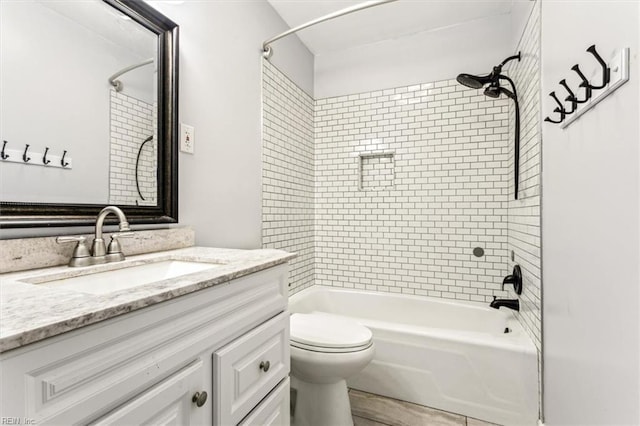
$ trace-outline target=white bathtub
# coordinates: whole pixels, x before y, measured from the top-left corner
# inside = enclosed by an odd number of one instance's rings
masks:
[[[411,296],[343,289],[319,286],[312,286],[292,296],[289,303],[291,312],[316,312],[325,315],[338,315],[352,318],[372,329],[376,350],[375,358],[369,366],[348,381],[349,387],[505,425],[536,425],[538,417],[537,358],[535,347],[518,322],[510,312],[490,308],[486,305],[470,302],[450,301],[431,297]],[[511,331],[505,334],[505,327]]]

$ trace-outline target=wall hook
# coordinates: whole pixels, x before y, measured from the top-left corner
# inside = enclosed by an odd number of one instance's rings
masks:
[[[572,70],[576,72],[582,80],[582,81],[579,86],[584,88],[593,89],[585,75],[584,75],[580,69],[578,64],[575,65],[571,67],[571,71]]]
[[[4,139],[1,154],[2,161],[3,160],[5,160],[10,157],[9,156],[8,154],[5,154],[5,148],[8,142],[5,140]]]
[[[578,102],[576,102],[576,97],[571,89],[567,85],[567,81],[563,79],[560,81],[560,85],[565,88],[568,93],[569,91],[569,96],[568,96],[563,100],[570,102],[571,102],[571,112],[567,112],[567,114],[571,114],[575,111],[578,106]]]
[[[43,160],[42,160],[44,165],[48,165],[51,161],[46,159],[49,148],[47,146],[46,148],[43,156]]]
[[[65,167],[69,165],[69,163],[64,161],[67,152],[68,151],[64,150],[63,155],[60,162],[62,167]]]
[[[28,144],[27,143],[22,157],[24,162],[28,162],[32,159],[31,158],[27,156],[27,153],[30,145]]]
[[[572,91],[567,84],[565,78],[558,83],[561,85],[566,89],[569,94],[570,95],[565,98],[566,101],[572,102],[572,104],[580,104],[588,102],[591,97],[592,93],[592,89],[588,86],[585,90],[585,99],[583,100],[579,100]],[[575,105],[574,108],[575,110]]]
[[[550,96],[555,100],[558,105],[559,106],[554,109],[554,113],[555,112],[561,113],[563,116],[572,114],[575,110],[575,104],[572,104],[572,109],[571,111],[567,111],[564,107],[564,106],[557,97],[555,93],[556,92],[552,92],[548,95]]]
[[[610,70],[605,61],[601,57],[596,50],[595,44],[586,49],[586,51],[592,54],[602,67],[602,74],[603,72],[602,81],[602,85],[598,86],[591,86],[592,89],[602,89],[606,87],[610,80]]]
[[[564,121],[566,114],[564,109],[559,101],[555,95],[555,92],[551,92],[548,96],[552,96],[560,107],[556,107],[553,112],[557,112],[561,115],[559,121],[552,120],[551,118],[547,117],[543,121],[550,122],[556,124],[558,124]]]

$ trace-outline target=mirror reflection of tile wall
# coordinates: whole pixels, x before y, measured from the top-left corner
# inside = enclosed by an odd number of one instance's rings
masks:
[[[110,142],[109,193],[109,204],[155,206],[157,201],[157,144],[156,113],[157,109],[155,105],[125,94],[112,89],[110,100]]]

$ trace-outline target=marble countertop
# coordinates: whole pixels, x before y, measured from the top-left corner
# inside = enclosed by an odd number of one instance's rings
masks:
[[[246,250],[196,247],[132,256],[121,262],[78,268],[65,266],[46,268],[0,275],[0,353],[48,338],[69,331],[219,284],[289,261],[296,256],[283,251],[270,249]],[[156,262],[163,260],[179,260],[220,264],[214,268],[152,283],[99,295],[35,284],[44,280],[71,278],[88,274]]]

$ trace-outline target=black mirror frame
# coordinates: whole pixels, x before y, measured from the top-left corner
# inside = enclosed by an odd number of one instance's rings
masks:
[[[157,206],[134,206],[118,205],[126,214],[130,224],[165,224],[178,222],[178,54],[179,26],[152,7],[140,0],[102,0],[154,33],[158,36],[158,188]],[[101,204],[64,204],[9,202],[0,201],[0,228],[18,228],[80,226],[93,225],[99,212],[105,205]]]

